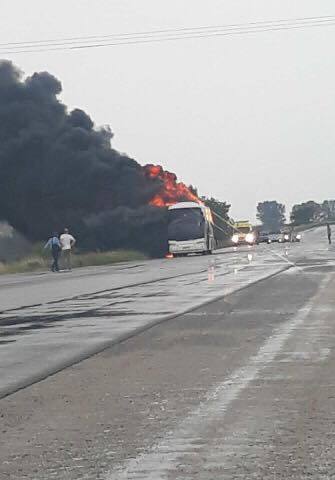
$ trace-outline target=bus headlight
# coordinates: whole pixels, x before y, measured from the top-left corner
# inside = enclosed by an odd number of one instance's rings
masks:
[[[287,242],[289,240],[289,236],[290,235],[286,234],[285,233],[284,238]]]
[[[248,233],[246,236],[246,242],[249,243],[253,243],[255,239],[255,237],[253,233]]]
[[[297,234],[296,237],[297,240],[301,240],[302,237],[301,234]]]
[[[232,242],[236,244],[237,242],[238,244],[239,238],[238,234],[234,234],[232,237]]]

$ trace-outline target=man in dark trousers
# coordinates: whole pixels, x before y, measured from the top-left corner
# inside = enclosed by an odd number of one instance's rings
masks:
[[[63,233],[60,237],[60,243],[62,251],[63,258],[67,269],[70,271],[71,269],[71,253],[72,249],[76,242],[76,239],[69,233],[69,229],[65,228]]]
[[[58,262],[61,252],[62,247],[57,233],[55,232],[54,232],[47,242],[44,248],[49,248],[51,251],[53,262],[51,266],[51,271],[54,272],[59,272],[59,267]]]
[[[333,243],[331,241],[331,237],[332,233],[331,228],[329,223],[325,224],[327,225],[327,235],[329,244]]]

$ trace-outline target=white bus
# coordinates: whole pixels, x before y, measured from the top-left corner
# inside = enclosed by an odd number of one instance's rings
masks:
[[[212,216],[211,211],[207,206],[193,202],[181,202],[169,207],[168,232],[169,253],[175,256],[185,256],[190,253],[194,253],[211,254],[215,245]]]

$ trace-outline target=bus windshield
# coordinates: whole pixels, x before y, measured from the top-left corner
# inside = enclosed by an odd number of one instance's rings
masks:
[[[200,208],[183,208],[179,209],[173,209],[169,211],[168,238],[169,240],[182,241],[198,239],[204,237],[204,227],[205,223],[202,211]]]
[[[246,234],[250,232],[250,227],[239,227],[238,230],[241,233]]]

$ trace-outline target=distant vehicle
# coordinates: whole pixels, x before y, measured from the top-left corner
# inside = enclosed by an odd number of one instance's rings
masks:
[[[257,240],[257,243],[269,243],[269,232],[261,232],[263,231],[259,232]]]
[[[281,243],[283,242],[283,234],[279,231],[275,231],[277,232],[270,232],[269,234],[268,243],[272,243],[276,242]]]
[[[302,238],[302,235],[299,233],[293,232],[291,238],[291,242],[300,242]]]
[[[302,236],[300,233],[292,231],[284,230],[282,233],[283,240],[282,238],[282,240],[284,243],[289,242],[300,242],[302,237]]]
[[[285,230],[282,233],[282,242],[284,243],[291,242],[292,240],[292,232]]]
[[[181,202],[169,207],[168,212],[168,237],[169,253],[175,257],[180,256],[185,256],[191,253],[211,254],[215,246],[213,223],[211,211],[207,206],[193,202]]]
[[[238,221],[240,222],[235,222],[234,227],[235,232],[232,237],[232,242],[234,245],[238,245],[245,244],[252,245],[256,243],[257,237],[256,239],[256,234],[252,229],[252,224],[248,221]]]

